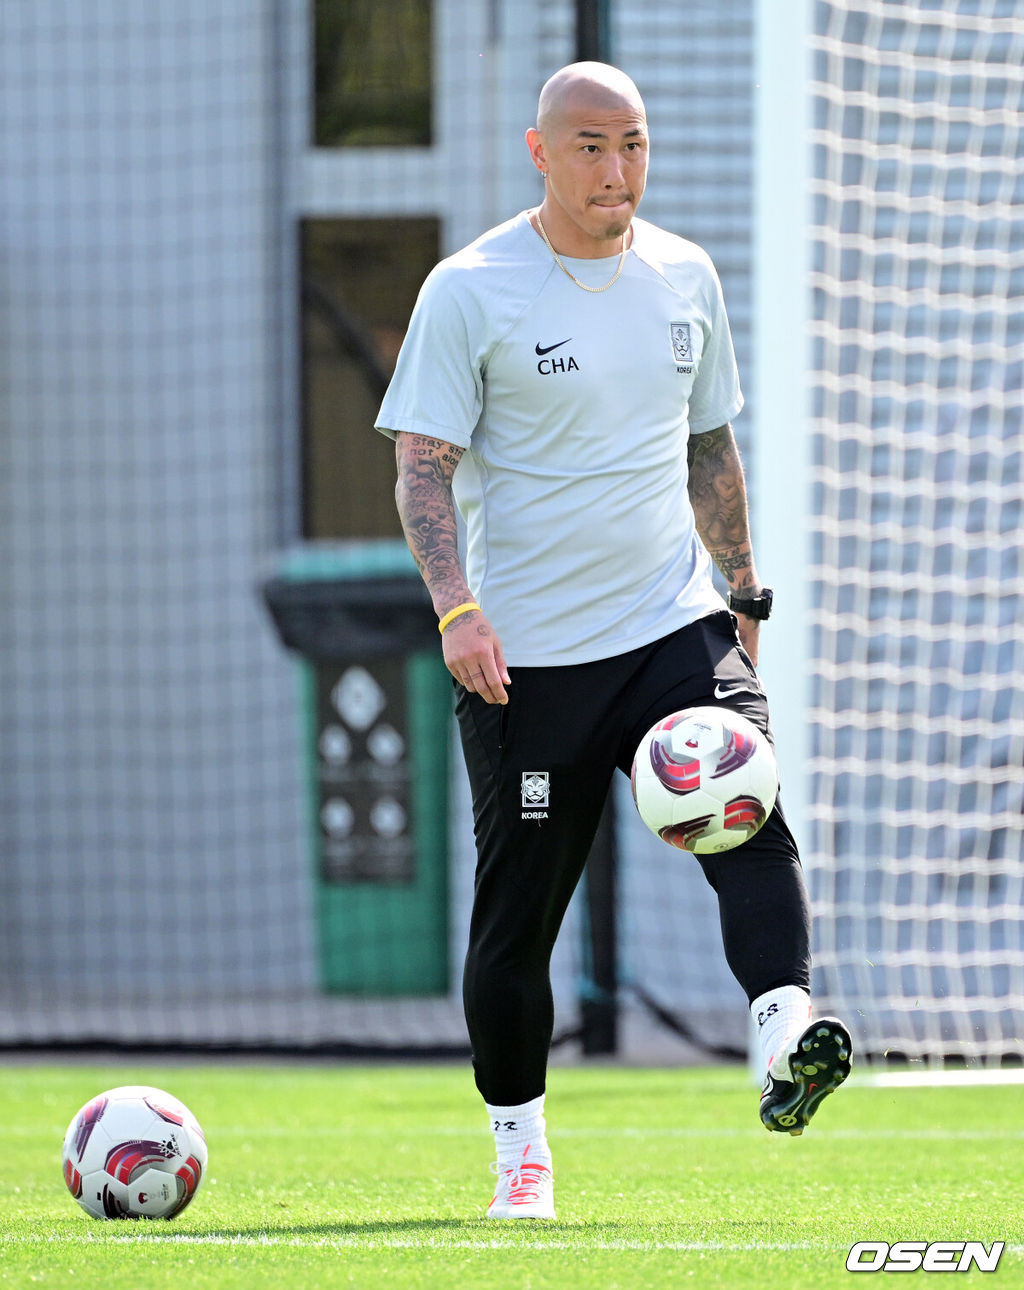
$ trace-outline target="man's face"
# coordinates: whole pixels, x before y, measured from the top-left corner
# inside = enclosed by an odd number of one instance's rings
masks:
[[[548,173],[546,207],[548,233],[565,254],[587,257],[609,255],[609,243],[620,240],[627,229],[644,191],[648,158],[647,128],[642,106],[603,87],[591,86],[569,95],[541,134],[533,130],[526,135],[537,165]]]

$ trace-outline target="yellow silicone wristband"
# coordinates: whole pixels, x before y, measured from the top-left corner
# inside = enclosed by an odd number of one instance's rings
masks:
[[[438,628],[439,632],[443,633],[446,627],[457,617],[467,612],[480,609],[480,606],[474,602],[466,602],[457,606],[444,615],[438,624]]]

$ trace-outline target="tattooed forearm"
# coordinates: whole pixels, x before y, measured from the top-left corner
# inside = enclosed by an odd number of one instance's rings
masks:
[[[690,437],[687,450],[689,474],[688,489],[699,535],[732,589],[754,586],[756,579],[750,542],[745,481],[741,463],[730,424],[712,431]]]
[[[444,441],[402,432],[397,435],[396,446],[397,469],[396,503],[408,545],[439,613],[443,615],[448,609],[471,598],[457,548],[457,527],[452,491],[452,476],[463,454],[463,449]]]

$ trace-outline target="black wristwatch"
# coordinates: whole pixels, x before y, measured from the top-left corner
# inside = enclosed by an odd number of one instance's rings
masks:
[[[764,587],[758,596],[746,598],[740,597],[731,592],[728,596],[728,607],[732,611],[757,620],[767,620],[771,614],[773,599],[773,590],[768,587]]]

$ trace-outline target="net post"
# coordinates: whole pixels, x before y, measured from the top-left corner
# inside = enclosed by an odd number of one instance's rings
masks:
[[[775,591],[780,611],[760,634],[758,665],[770,698],[772,723],[788,821],[800,846],[808,805],[806,721],[809,667],[809,605],[806,549],[810,443],[806,398],[808,371],[807,243],[808,1],[795,0],[783,7],[774,0],[755,0],[753,379],[755,420],[751,437],[752,461],[751,525],[759,571]],[[748,1069],[753,1083],[760,1083],[761,1055],[755,1026],[748,1031]]]
[[[575,56],[578,61],[610,61],[611,36],[610,29],[610,9],[609,0],[576,0],[575,9]]]
[[[807,724],[810,631],[807,545],[811,440],[807,401],[809,353],[807,282],[808,114],[809,9],[807,0],[794,0],[781,7],[776,0],[755,0],[754,344],[751,520],[759,573],[775,589],[778,612],[761,632],[759,667],[771,700],[772,721],[788,820],[800,842],[807,805]]]
[[[586,1055],[606,1055],[616,1053],[618,1044],[617,963],[617,925],[615,901],[617,860],[614,789],[610,789],[588,860],[584,879],[586,908],[584,923],[583,963],[588,966],[582,975],[579,1000],[582,1050]],[[575,0],[575,58],[579,61],[611,61],[610,5],[607,0]]]

